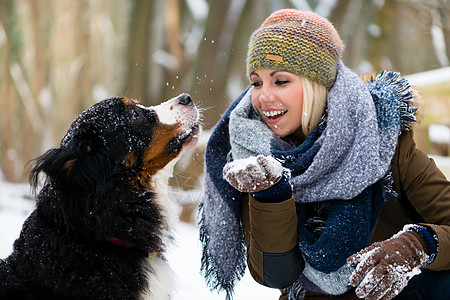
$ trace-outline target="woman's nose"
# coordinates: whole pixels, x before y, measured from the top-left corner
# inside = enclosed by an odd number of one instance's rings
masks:
[[[259,95],[259,100],[262,102],[273,102],[274,100],[274,96],[270,88],[267,88],[263,87]]]

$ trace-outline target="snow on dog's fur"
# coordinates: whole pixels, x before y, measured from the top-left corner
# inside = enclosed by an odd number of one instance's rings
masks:
[[[12,254],[4,260],[0,260],[0,299],[170,299],[173,275],[164,257],[168,245],[171,239],[171,227],[176,220],[176,214],[168,195],[168,178],[177,159],[196,144],[199,132],[198,112],[189,95],[183,94],[154,107],[145,107],[130,99],[114,97],[99,102],[84,112],[73,122],[58,148],[51,149],[35,160],[30,176],[31,185],[36,189],[41,173],[45,173],[45,183],[36,198],[36,208],[24,223],[20,236],[15,242]]]

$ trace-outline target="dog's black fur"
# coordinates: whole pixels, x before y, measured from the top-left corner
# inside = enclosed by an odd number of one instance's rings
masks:
[[[36,208],[24,223],[20,237],[15,241],[13,253],[4,260],[0,260],[0,299],[138,299],[143,292],[152,289],[148,284],[148,273],[142,270],[149,253],[164,253],[163,232],[167,226],[164,217],[164,211],[154,199],[159,192],[147,184],[158,170],[177,157],[198,129],[198,125],[194,124],[191,134],[182,136],[178,125],[161,125],[154,110],[145,108],[126,98],[111,98],[99,102],[83,113],[74,121],[58,148],[52,149],[36,159],[30,174],[30,182],[35,189],[41,173],[46,175],[45,184],[36,197]],[[181,95],[177,101],[183,105],[193,105],[188,95]],[[162,129],[169,138],[161,142],[154,140]],[[165,143],[158,154],[151,151],[155,143]]]

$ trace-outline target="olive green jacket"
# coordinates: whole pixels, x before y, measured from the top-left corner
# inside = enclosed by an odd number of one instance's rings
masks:
[[[391,163],[391,169],[394,181],[394,188],[400,198],[396,201],[387,201],[382,210],[373,238],[373,242],[387,239],[402,229],[405,224],[416,223],[432,227],[436,233],[439,241],[438,253],[434,261],[425,268],[438,271],[450,269],[450,183],[445,176],[437,167],[433,160],[416,148],[412,130],[401,134],[396,150]],[[260,203],[249,195],[243,200],[242,215],[242,222],[247,250],[247,261],[250,272],[255,280],[260,284],[264,284],[268,275],[264,271],[264,261],[271,255],[288,253],[297,247],[297,218],[294,197],[281,203]],[[352,290],[344,295],[331,297],[335,299],[357,299]],[[320,299],[319,295],[311,293],[305,299]]]

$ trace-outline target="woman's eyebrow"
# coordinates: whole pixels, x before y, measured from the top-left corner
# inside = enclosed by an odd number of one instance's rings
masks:
[[[272,77],[276,74],[278,73],[282,73],[286,71],[274,70],[270,73],[268,74]],[[260,76],[256,71],[252,71],[250,74],[250,76],[254,75],[260,77]]]
[[[275,70],[271,72],[270,75],[272,78],[276,73],[283,72],[285,71]]]

